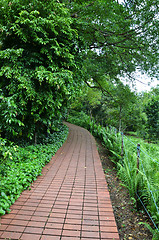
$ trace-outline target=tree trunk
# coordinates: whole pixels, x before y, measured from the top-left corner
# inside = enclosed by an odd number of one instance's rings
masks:
[[[37,123],[35,123],[35,127],[34,138],[34,143],[36,146],[37,142]]]

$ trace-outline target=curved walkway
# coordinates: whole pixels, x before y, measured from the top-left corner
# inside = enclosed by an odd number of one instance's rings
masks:
[[[71,124],[67,124],[69,127],[69,135],[67,140],[52,159],[44,168],[42,173],[32,185],[31,190],[24,191],[16,202],[11,206],[11,213],[3,216],[0,221],[1,222],[0,231],[0,239],[42,240],[98,240],[109,239],[119,240],[119,238],[110,198],[100,160],[97,150],[95,141],[91,134],[86,130]]]

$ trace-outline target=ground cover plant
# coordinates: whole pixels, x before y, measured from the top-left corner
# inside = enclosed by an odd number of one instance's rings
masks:
[[[117,174],[117,170],[114,163],[111,160],[107,153],[107,151],[102,144],[101,141],[96,138],[97,146],[100,157],[102,163],[103,169],[107,183],[111,200],[113,208],[113,210],[117,225],[120,238],[120,239],[125,240],[129,239],[152,240],[152,236],[151,232],[143,225],[139,223],[142,222],[140,221],[149,223],[151,226],[151,222],[148,218],[147,220],[147,215],[143,210],[141,211],[137,211],[134,205],[134,201],[133,200],[130,196],[128,190],[123,185]]]
[[[159,163],[158,159],[159,147],[155,144],[150,144],[145,142],[141,139],[129,136],[130,137],[125,136],[121,133],[117,133],[116,129],[112,127],[102,127],[101,125],[97,124],[88,116],[84,113],[76,113],[76,115],[74,111],[74,116],[69,116],[68,120],[74,123],[86,128],[91,131],[94,136],[99,138],[102,142],[106,149],[107,149],[112,160],[116,164],[118,175],[122,180],[124,185],[129,191],[130,197],[133,199],[137,209],[142,209],[146,210],[155,228],[151,228],[148,224],[147,226],[153,234],[153,239],[158,239],[159,235],[158,224],[159,226],[159,208],[158,210],[159,202],[159,174],[158,167]],[[140,156],[137,157],[137,145],[140,142]],[[137,166],[137,158],[139,159],[139,166]]]
[[[68,132],[68,128],[64,125],[59,125],[57,131],[55,131],[51,134],[44,140],[42,144],[32,145],[28,145],[24,147],[19,146],[14,143],[0,137],[0,215],[10,212],[9,208],[15,201],[20,195],[23,190],[27,189],[34,180],[36,180],[37,176],[41,174],[42,168],[50,161],[52,157],[56,152],[62,145],[66,139]]]
[[[138,209],[141,209],[141,207],[144,207],[152,221],[155,227],[155,231],[149,226],[148,227],[154,235],[154,239],[158,239],[159,235],[159,229],[158,231],[159,221],[159,207],[158,209],[159,203],[159,172],[158,168],[159,164],[158,158],[159,150],[159,146],[156,144],[148,143],[143,140],[139,138],[129,136],[129,137],[124,136],[124,142],[125,154],[122,160],[120,160],[117,164],[118,169],[118,173],[124,184],[129,190],[129,194],[133,197],[135,202]],[[140,152],[139,163],[137,163],[137,144],[140,144]]]

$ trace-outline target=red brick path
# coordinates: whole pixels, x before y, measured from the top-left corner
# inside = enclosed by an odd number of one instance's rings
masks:
[[[44,240],[97,240],[110,239],[119,240],[119,237],[114,217],[111,203],[104,175],[94,139],[88,131],[82,128],[67,123],[70,129],[68,138],[64,145],[59,150],[49,163],[44,168],[42,173],[32,185],[31,190],[24,191],[16,202],[11,206],[11,213],[3,216],[0,221],[1,222],[0,231],[0,239]]]

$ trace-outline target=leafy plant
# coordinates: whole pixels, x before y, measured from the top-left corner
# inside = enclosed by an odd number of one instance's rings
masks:
[[[41,175],[42,168],[50,161],[52,157],[61,146],[64,142],[67,136],[68,132],[68,128],[63,125],[59,125],[57,131],[49,135],[49,138],[45,140],[45,143],[41,144],[34,145],[30,145],[25,147],[20,147],[4,139],[0,139],[0,152],[1,156],[0,165],[1,166],[0,171],[0,216],[10,211],[9,208],[15,201],[20,195],[22,191],[28,188],[33,181],[35,181],[38,175]]]

